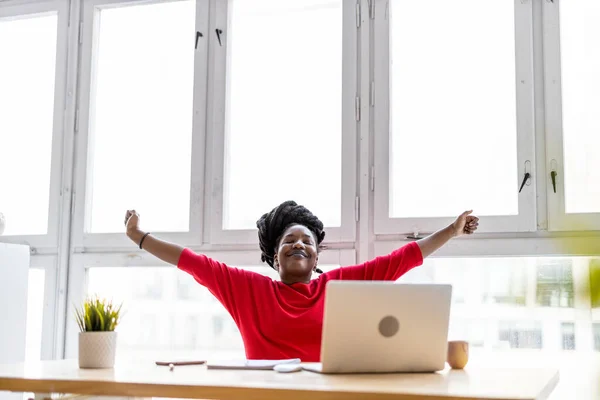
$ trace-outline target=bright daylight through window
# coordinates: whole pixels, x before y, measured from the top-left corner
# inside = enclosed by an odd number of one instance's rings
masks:
[[[342,1],[304,0],[300,1],[260,0],[259,1],[229,1],[230,10],[228,95],[226,119],[226,129],[223,222],[224,229],[255,229],[258,216],[285,200],[293,199],[309,208],[328,226],[341,226],[342,62]]]
[[[92,233],[123,232],[122,218],[125,210],[134,207],[143,214],[145,227],[157,231],[189,231],[191,154],[194,74],[194,51],[189,39],[194,30],[195,20],[195,0],[138,5],[100,10],[99,26],[93,65],[93,85],[91,89],[88,190],[87,231]],[[136,28],[132,30],[131,23],[136,20]]]
[[[516,215],[518,211],[518,194],[514,187],[517,173],[517,124],[516,119],[514,6],[512,1],[494,2],[475,0],[443,1],[414,1],[392,0],[390,31],[391,83],[390,130],[390,218],[444,217],[453,216],[467,205],[481,215]],[[466,190],[466,186],[476,186],[478,190]],[[483,15],[495,17],[479,18]]]
[[[560,2],[561,51],[563,124],[565,175],[565,212],[570,213],[600,213],[600,114],[598,110],[600,105],[600,44],[600,3],[594,0]]]
[[[48,229],[49,202],[54,112],[56,52],[57,44],[57,17],[52,13],[0,21],[0,69],[0,210],[6,218],[6,226],[5,235],[39,235],[46,234]]]

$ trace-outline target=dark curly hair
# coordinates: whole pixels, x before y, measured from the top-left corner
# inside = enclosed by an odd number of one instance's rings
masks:
[[[256,222],[258,229],[259,245],[262,252],[261,256],[261,260],[275,269],[274,264],[274,258],[278,244],[283,234],[288,227],[292,225],[302,225],[309,229],[315,236],[318,251],[323,249],[321,244],[325,236],[323,223],[310,211],[302,205],[298,205],[295,201],[285,201],[266,214],[262,215],[260,219]],[[316,272],[323,273],[317,267]]]

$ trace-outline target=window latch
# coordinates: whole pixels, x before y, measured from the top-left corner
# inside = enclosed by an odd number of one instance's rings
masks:
[[[219,46],[222,46],[221,35],[224,32],[220,29],[219,28],[215,29],[215,30],[219,44]]]
[[[425,238],[425,236],[419,234],[418,230],[415,229],[412,235],[408,235],[407,234],[406,239],[413,240],[417,240]]]
[[[531,177],[531,174],[528,172],[527,171],[524,175],[524,177],[519,189],[519,192],[520,194],[523,188],[527,182]]]
[[[554,170],[552,170],[551,173],[551,177],[553,188],[554,193],[556,193],[556,180],[557,172]]]
[[[199,48],[198,47],[198,44],[199,38],[203,37],[203,34],[201,32],[197,31],[196,33],[195,44],[195,49]]]

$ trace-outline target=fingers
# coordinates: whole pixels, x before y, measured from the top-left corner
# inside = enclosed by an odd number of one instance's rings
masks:
[[[477,230],[479,223],[478,225],[478,220],[474,220],[470,221],[465,225],[464,232],[467,234],[472,234]]]
[[[466,211],[460,216],[464,216],[466,217],[466,221],[464,229],[464,233],[469,235],[474,233],[477,229],[479,224],[479,218],[475,216],[471,216],[472,210],[468,211]]]
[[[477,229],[476,225],[475,227],[465,227],[464,232],[468,234],[470,234],[474,233]]]
[[[131,217],[135,215],[135,216],[139,217],[139,214],[133,209],[131,210],[127,210],[126,213],[124,221],[124,223],[126,226]]]

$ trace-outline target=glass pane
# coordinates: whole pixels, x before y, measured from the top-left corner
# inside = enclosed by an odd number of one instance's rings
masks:
[[[565,208],[567,213],[583,213],[600,212],[600,157],[598,157],[600,145],[600,74],[600,4],[597,0],[560,1],[561,52],[563,125],[565,184]]]
[[[462,210],[472,208],[480,215],[518,215],[518,194],[516,189],[517,163],[514,6],[512,1],[447,0],[420,1],[392,0],[391,35],[391,76],[390,214],[393,218],[454,216]],[[468,190],[473,185],[478,190]]]
[[[195,29],[195,1],[187,0],[165,3],[140,5],[100,10],[100,14],[92,92],[90,131],[90,182],[88,194],[92,206],[88,209],[86,231],[96,233],[123,231],[123,216],[126,209],[134,208],[142,214],[145,229],[157,231],[189,231],[191,156],[194,72],[194,49],[191,42]]]
[[[575,350],[575,323],[561,323],[562,343],[562,350]]]
[[[570,308],[574,307],[574,296],[573,275],[572,266],[569,259],[554,261],[547,261],[537,266],[536,301],[537,305],[549,307],[559,307]]]
[[[406,283],[452,283],[453,291],[449,335],[449,340],[466,340],[471,344],[469,368],[490,367],[515,368],[513,367],[554,368],[560,371],[560,382],[548,400],[579,399],[599,399],[600,380],[595,380],[597,373],[591,366],[590,374],[582,373],[586,368],[581,366],[595,365],[600,358],[600,324],[592,314],[588,279],[595,279],[589,275],[588,267],[595,261],[585,258],[471,258],[467,259],[447,258],[428,258],[422,267],[413,269],[398,281]],[[559,292],[569,292],[568,298],[574,296],[574,303],[540,304],[538,293],[550,280],[555,285],[564,285]]]
[[[596,323],[592,324],[592,330],[594,341],[594,350],[598,352],[600,352],[600,323]]]
[[[220,358],[244,358],[243,342],[234,321],[225,309],[212,295],[209,291],[197,283],[190,275],[171,267],[94,267],[88,269],[88,284],[87,293],[91,295],[95,294],[124,304],[125,315],[118,329],[119,335],[117,357],[124,359],[135,358],[154,362],[159,358],[193,358],[194,356]],[[269,266],[243,267],[272,277],[277,276]],[[338,267],[333,265],[324,265],[319,267],[325,271]]]
[[[540,322],[526,321],[513,322],[501,321],[499,325],[498,339],[500,343],[503,343],[510,348],[527,349],[541,349],[543,344],[542,331],[542,326]]]
[[[571,258],[520,258],[443,258],[427,259],[422,267],[414,269],[402,277],[398,282],[411,283],[442,283],[453,284],[453,293],[449,335],[451,339],[470,341],[472,346],[490,349],[533,348],[555,351],[563,349],[563,343],[556,339],[563,337],[565,349],[576,346],[579,341],[576,336],[581,333],[575,330],[573,320],[587,314],[588,325],[592,319],[592,303],[587,293],[591,280],[589,270],[596,260]],[[580,339],[585,343],[589,343],[589,351],[593,347],[588,335]]]
[[[228,63],[228,92],[226,126],[224,193],[224,229],[254,229],[260,216],[281,202],[292,199],[308,207],[328,226],[340,226],[341,221],[342,55],[342,0],[305,0],[295,1],[265,0],[245,1],[233,0],[231,6]]]
[[[41,269],[29,269],[28,292],[26,336],[26,361],[37,361],[41,360],[41,354],[42,334],[45,288],[45,270]]]
[[[48,229],[50,175],[53,131],[57,32],[57,16],[54,14],[27,18],[0,20],[0,102],[0,213],[4,213],[6,220],[5,235],[29,235],[46,234]],[[35,51],[24,51],[24,49],[35,49]]]

